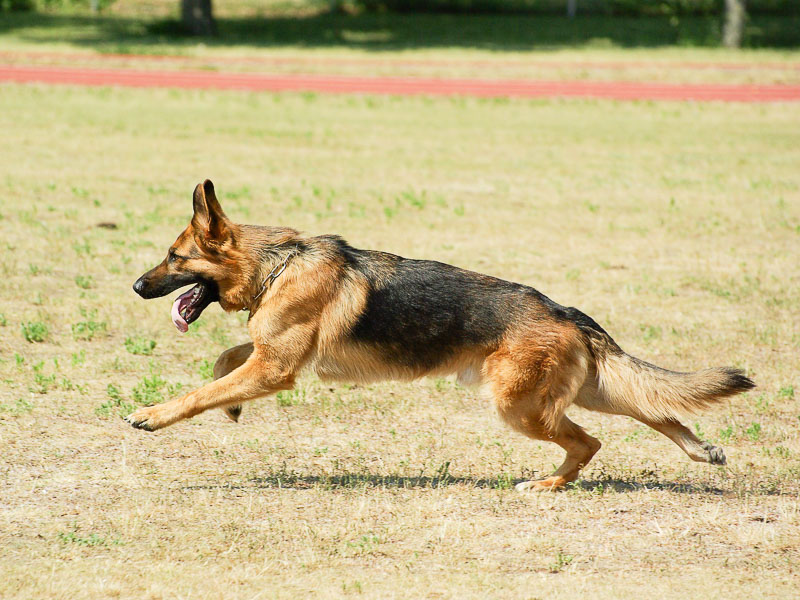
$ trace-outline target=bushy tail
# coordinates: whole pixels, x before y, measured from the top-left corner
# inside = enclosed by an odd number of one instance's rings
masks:
[[[754,388],[755,384],[739,369],[728,367],[712,368],[690,373],[675,372],[666,370],[626,354],[608,338],[609,344],[592,344],[598,379],[598,392],[606,408],[613,413],[644,417],[649,420],[662,421],[701,412],[725,398]]]

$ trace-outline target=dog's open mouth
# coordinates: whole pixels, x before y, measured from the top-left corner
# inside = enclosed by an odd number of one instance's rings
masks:
[[[188,325],[197,319],[205,308],[212,302],[218,300],[218,291],[215,284],[206,282],[199,282],[192,288],[178,297],[172,306],[171,313],[172,320],[178,330],[184,333],[188,331]]]

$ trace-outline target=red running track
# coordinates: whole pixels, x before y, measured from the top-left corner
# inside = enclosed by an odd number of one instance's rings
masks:
[[[800,85],[754,85],[643,83],[638,82],[495,80],[333,76],[289,74],[273,75],[249,73],[225,73],[202,71],[177,71],[98,69],[54,67],[0,66],[0,81],[75,85],[265,91],[308,91],[326,93],[343,93],[409,95],[540,98],[545,97],[571,97],[625,100],[678,100],[744,102],[773,102],[800,101]]]

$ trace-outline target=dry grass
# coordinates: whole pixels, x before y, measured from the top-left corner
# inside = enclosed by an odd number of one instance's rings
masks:
[[[69,598],[453,597],[793,597],[800,582],[797,571],[800,536],[800,384],[797,369],[800,340],[800,120],[795,106],[376,98],[2,86],[0,162],[0,379],[0,507],[0,596]],[[118,418],[132,405],[200,386],[219,351],[244,339],[242,317],[211,308],[184,338],[169,323],[169,299],[142,302],[129,288],[136,277],[158,260],[189,217],[191,188],[211,176],[228,214],[240,221],[292,225],[310,232],[338,232],[357,245],[441,260],[533,285],[556,300],[592,314],[632,354],[678,370],[728,364],[745,367],[760,386],[695,425],[729,453],[726,469],[691,463],[671,442],[627,419],[576,412],[572,416],[605,444],[576,487],[559,494],[523,495],[509,489],[513,481],[549,471],[562,457],[558,449],[526,440],[501,426],[488,403],[447,380],[362,387],[332,386],[305,375],[297,392],[247,405],[241,424],[230,424],[216,411],[152,435],[131,429]]]

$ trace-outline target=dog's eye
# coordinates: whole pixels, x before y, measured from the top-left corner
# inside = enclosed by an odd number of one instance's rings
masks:
[[[168,262],[172,263],[176,260],[187,260],[187,257],[182,255],[178,255],[173,249],[170,249],[168,253],[168,259],[167,257]]]

